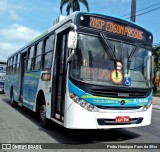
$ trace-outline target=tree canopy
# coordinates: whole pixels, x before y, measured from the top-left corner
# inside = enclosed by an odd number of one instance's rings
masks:
[[[88,12],[89,10],[89,5],[87,0],[61,0],[60,7],[60,11],[62,15],[62,10],[65,5],[67,5],[66,10],[68,16],[70,14],[70,10],[74,11],[72,12],[79,11],[80,11],[80,3],[82,3],[87,9]]]

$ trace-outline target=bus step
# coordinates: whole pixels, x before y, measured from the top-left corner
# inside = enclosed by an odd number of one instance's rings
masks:
[[[51,118],[51,120],[57,123],[62,126],[64,125],[64,123],[54,118]]]

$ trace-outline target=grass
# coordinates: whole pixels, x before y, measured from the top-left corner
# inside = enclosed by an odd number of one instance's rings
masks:
[[[154,95],[152,96],[160,97],[160,88],[158,87],[156,92],[152,94]]]

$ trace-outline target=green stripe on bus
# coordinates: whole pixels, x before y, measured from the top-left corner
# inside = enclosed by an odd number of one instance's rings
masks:
[[[31,41],[31,43],[43,37],[47,34],[48,34],[48,31],[47,31],[43,33]]]
[[[42,78],[38,75],[32,74],[25,74],[25,76],[38,78],[38,79]]]
[[[101,99],[114,100],[118,100],[119,101],[124,100],[124,99],[110,98],[106,97],[94,96],[88,95],[84,95],[80,98],[87,98],[85,99],[89,98],[88,99],[96,98]],[[127,102],[130,102],[130,100],[126,100],[125,98],[126,103]]]

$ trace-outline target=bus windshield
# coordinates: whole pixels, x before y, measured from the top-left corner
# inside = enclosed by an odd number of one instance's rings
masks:
[[[72,78],[92,84],[100,85],[113,86],[122,86],[131,87],[146,88],[151,87],[151,80],[150,75],[148,70],[151,63],[150,57],[151,55],[151,51],[145,48],[139,47],[138,48],[135,52],[132,50],[135,50],[135,45],[130,44],[119,41],[108,39],[108,43],[116,58],[116,61],[118,61],[121,63],[122,67],[121,71],[123,79],[120,83],[116,84],[112,79],[112,77],[111,73],[118,69],[115,65],[115,61],[110,58],[108,52],[106,48],[103,44],[101,38],[80,34],[78,36],[78,43],[75,55],[71,64],[71,68],[70,73],[72,77]],[[126,75],[130,78],[131,84],[126,86],[124,83],[124,78]]]

